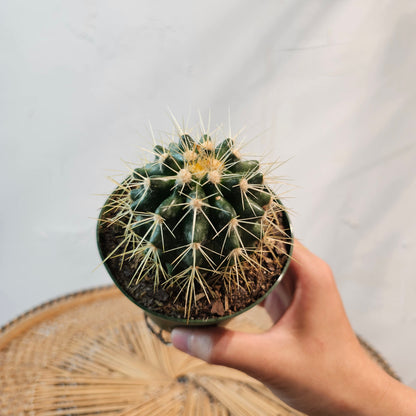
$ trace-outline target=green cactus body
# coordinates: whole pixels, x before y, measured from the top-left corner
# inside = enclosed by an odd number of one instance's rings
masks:
[[[237,275],[238,284],[244,284],[244,268],[250,265],[262,268],[261,253],[269,249],[282,235],[273,213],[283,209],[273,191],[265,183],[258,160],[242,160],[233,139],[227,138],[217,144],[206,133],[197,141],[187,134],[182,134],[177,141],[171,142],[166,146],[158,145],[153,148],[154,160],[141,167],[136,168],[121,186],[124,191],[116,203],[119,208],[116,220],[120,219],[128,246],[125,257],[135,258],[138,265],[131,284],[136,284],[146,276],[153,276],[155,285],[177,285],[186,295],[186,312],[194,298],[196,285],[200,285],[208,298],[212,290],[209,279],[225,278],[230,286]]]

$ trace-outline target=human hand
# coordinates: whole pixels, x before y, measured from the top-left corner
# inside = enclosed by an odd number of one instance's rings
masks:
[[[330,268],[327,264],[296,241],[294,246],[293,257],[285,279],[295,284],[294,298],[284,314],[284,302],[276,289],[264,302],[264,306],[275,323],[271,329],[261,334],[251,334],[233,331],[218,327],[207,329],[175,329],[172,333],[172,342],[179,349],[213,364],[223,365],[239,369],[263,382],[281,399],[291,406],[310,415],[347,415],[351,416],[380,415],[416,415],[416,393],[387,375],[378,365],[374,363],[363,349],[353,331],[347,317]]]

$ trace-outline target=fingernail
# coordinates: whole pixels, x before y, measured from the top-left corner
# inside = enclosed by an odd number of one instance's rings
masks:
[[[189,353],[189,339],[191,335],[191,331],[189,330],[184,329],[180,328],[176,328],[172,330],[171,335],[171,340],[173,345],[178,349],[186,353]]]
[[[177,328],[172,331],[171,338],[173,345],[180,350],[194,356],[206,361],[209,361],[211,355],[212,347],[212,337],[208,334],[203,333],[181,328]]]

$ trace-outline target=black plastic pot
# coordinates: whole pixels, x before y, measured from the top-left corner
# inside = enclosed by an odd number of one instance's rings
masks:
[[[285,264],[279,276],[276,276],[276,280],[267,293],[245,308],[233,314],[221,317],[216,317],[203,320],[191,319],[172,317],[155,312],[141,305],[126,289],[115,277],[111,269],[105,261],[104,265],[115,284],[124,295],[136,305],[141,308],[148,317],[159,327],[163,330],[170,331],[174,328],[182,326],[195,327],[208,326],[223,325],[233,318],[249,310],[263,301],[283,280],[289,266],[292,254],[293,246],[293,234],[290,220],[285,210],[283,213],[283,227],[288,235],[288,243],[287,241],[288,255]],[[100,233],[101,223],[98,221],[96,233],[98,249],[102,260],[104,261],[106,257],[102,250],[100,240]],[[102,218],[105,209],[103,207],[98,218]]]

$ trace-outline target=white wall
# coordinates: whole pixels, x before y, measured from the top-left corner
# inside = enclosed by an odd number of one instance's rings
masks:
[[[296,212],[293,220],[297,237],[331,264],[354,328],[386,357],[405,382],[416,388],[414,351],[416,347],[416,277],[413,260],[416,255],[415,179],[416,85],[416,2],[410,1],[202,1],[45,1],[37,2],[7,0],[0,3],[0,102],[1,172],[0,238],[1,250],[0,325],[45,300],[84,288],[111,283],[103,267],[92,273],[99,261],[95,241],[95,220],[104,196],[114,188],[107,176],[124,168],[121,158],[134,162],[142,155],[140,148],[152,145],[147,129],[149,120],[155,129],[171,130],[167,106],[177,115],[197,123],[199,109],[206,120],[210,109],[213,125],[227,121],[229,107],[234,130],[247,126],[244,138],[255,138],[246,148],[252,153],[267,154],[267,160],[289,160],[278,172],[292,180],[287,205]]]

